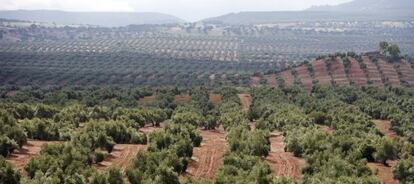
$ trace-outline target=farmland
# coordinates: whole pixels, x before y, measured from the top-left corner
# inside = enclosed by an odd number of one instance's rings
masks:
[[[156,181],[162,183],[172,181],[232,183],[241,180],[264,180],[268,183],[276,182],[309,183],[315,180],[324,181],[337,178],[327,166],[334,164],[345,165],[348,171],[334,170],[345,180],[357,180],[371,183],[384,182],[398,182],[405,183],[412,180],[409,176],[400,172],[409,172],[405,167],[412,167],[410,150],[414,149],[413,144],[410,104],[413,97],[412,91],[404,88],[400,89],[341,87],[315,88],[312,93],[287,87],[278,89],[261,87],[240,91],[234,88],[224,88],[215,91],[213,96],[206,88],[194,88],[189,91],[178,91],[168,88],[160,90],[153,94],[144,88],[139,89],[117,88],[115,92],[110,88],[77,89],[80,95],[76,101],[81,104],[73,106],[61,106],[49,99],[40,97],[60,93],[66,93],[74,89],[38,89],[37,93],[42,95],[32,96],[35,89],[19,88],[2,90],[13,90],[13,95],[2,97],[1,103],[4,110],[1,111],[2,129],[14,128],[13,134],[2,134],[5,138],[17,143],[11,147],[5,147],[6,143],[1,143],[7,166],[25,181],[36,182],[50,177],[41,173],[47,172],[60,177],[74,177],[69,168],[80,159],[92,159],[77,167],[93,171],[93,176],[84,179],[92,180],[113,180],[117,179],[131,183]],[[107,104],[105,98],[109,98],[113,101],[121,95],[128,99],[127,91],[135,91],[152,97],[144,103],[138,101],[133,106],[124,100]],[[43,168],[44,159],[62,159],[71,154],[65,174],[55,171],[53,167]],[[165,180],[160,180],[161,173],[155,175],[145,172],[146,168],[171,172]],[[351,155],[363,145],[370,151],[362,155]],[[264,175],[255,175],[254,169],[262,169]],[[98,103],[89,103],[93,93]],[[342,139],[350,133],[356,136],[351,139]],[[18,101],[23,98],[28,99],[26,104]],[[138,172],[145,175],[145,179],[137,176]],[[86,170],[81,172],[83,178],[87,176]],[[59,104],[69,103],[73,100],[65,100]],[[363,171],[359,175],[353,174],[357,170]],[[186,101],[175,100],[184,96]],[[336,144],[349,146],[338,148]],[[346,159],[337,159],[340,154]],[[233,167],[240,164],[248,164],[245,166]],[[405,103],[392,103],[396,100]],[[58,161],[51,164],[63,164]],[[238,168],[232,172],[229,168]],[[73,152],[64,151],[72,148]],[[136,97],[140,99],[146,99],[142,96]],[[389,108],[396,109],[388,112]],[[152,162],[159,163],[151,166]]]
[[[358,183],[369,184],[392,183],[410,184],[414,182],[414,90],[414,62],[403,53],[412,54],[412,22],[401,28],[388,28],[378,25],[377,30],[367,29],[362,22],[352,23],[338,23],[338,29],[326,31],[326,23],[309,23],[305,24],[232,26],[202,24],[129,26],[116,28],[84,27],[43,27],[39,25],[1,25],[0,53],[0,183],[15,184],[47,183],[56,184],[122,184],[180,184],[240,184],[249,183],[272,184],[302,184]],[[394,40],[396,43],[381,42],[377,48],[379,38]]]
[[[409,63],[403,59],[401,59],[395,62],[392,62],[383,55],[379,53],[370,56],[369,53],[358,55],[352,53],[338,53],[335,55],[330,55],[310,63],[304,63],[299,66],[281,72],[275,77],[278,82],[274,83],[270,75],[264,75],[260,77],[268,82],[264,84],[270,87],[287,86],[297,85],[311,92],[313,86],[329,86],[333,85],[344,86],[351,86],[355,85],[361,87],[370,85],[380,87],[385,86],[398,87],[402,86],[413,87],[410,81],[414,73],[414,66],[412,62]]]
[[[258,84],[261,78],[251,78],[252,75],[274,74],[285,70],[291,66],[301,65],[305,60],[312,61],[321,56],[344,51],[359,53],[376,50],[377,43],[383,40],[390,40],[399,44],[403,53],[413,55],[413,22],[403,22],[405,26],[393,28],[387,27],[385,22],[370,23],[366,22],[349,22],[293,23],[288,26],[281,24],[270,25],[232,26],[208,24],[164,25],[136,25],[114,28],[86,27],[51,27],[34,24],[23,26],[1,19],[0,38],[0,84],[45,86],[56,85],[60,86],[83,85],[142,85],[154,87],[167,86],[189,87],[202,85],[211,88],[229,85],[248,87],[252,83]],[[397,85],[394,70],[379,60],[379,66],[392,85]],[[379,84],[376,78],[375,68],[368,64],[368,68],[374,84]],[[318,67],[317,76],[323,84],[330,83],[318,75],[324,69]],[[344,84],[343,72],[333,78]],[[322,28],[331,26],[337,27],[337,31],[327,31]],[[311,89],[309,76],[304,76],[307,88]],[[411,76],[410,72],[401,67],[403,76]],[[272,77],[267,83],[275,84]],[[411,79],[406,78],[407,83],[412,84]],[[337,61],[339,68],[342,61]],[[369,28],[376,25],[376,29]]]

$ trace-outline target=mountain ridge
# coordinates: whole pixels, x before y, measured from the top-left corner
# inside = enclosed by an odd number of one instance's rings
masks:
[[[0,13],[0,18],[6,19],[23,20],[27,21],[44,22],[63,24],[77,24],[94,25],[106,27],[114,27],[131,25],[136,24],[136,25],[145,24],[180,24],[185,22],[184,20],[174,16],[166,14],[161,13],[149,12],[72,12],[56,10],[2,10]]]
[[[414,1],[410,0],[357,0],[341,4],[334,6],[317,6],[301,11],[286,11],[250,12],[244,12],[232,13],[216,17],[209,18],[202,20],[202,22],[213,23],[231,24],[235,25],[258,24],[267,24],[283,22],[295,22],[318,21],[360,21],[387,20],[391,21],[396,20],[414,20]]]

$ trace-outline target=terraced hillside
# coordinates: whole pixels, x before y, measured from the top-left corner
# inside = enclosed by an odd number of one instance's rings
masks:
[[[398,87],[403,86],[414,87],[414,63],[405,59],[392,62],[386,57],[378,53],[374,52],[375,53],[366,53],[361,56],[352,54],[338,54],[335,56],[324,57],[310,63],[306,63],[281,72],[275,76],[267,75],[263,76],[263,79],[267,80],[267,85],[272,87],[277,86],[291,86],[295,84],[299,84],[305,89],[310,91],[314,85],[327,86],[333,85],[344,86],[354,85],[359,86],[366,86],[371,85],[377,87],[387,86]],[[269,82],[270,80],[276,80],[277,84]]]

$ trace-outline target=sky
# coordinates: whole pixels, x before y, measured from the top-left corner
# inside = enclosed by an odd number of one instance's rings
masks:
[[[156,12],[170,14],[189,21],[195,21],[210,17],[218,16],[232,12],[251,11],[279,11],[302,10],[310,7],[314,5],[334,5],[350,1],[352,0],[0,0],[0,9],[5,10],[28,9],[30,10],[45,9],[71,11],[89,11],[122,12]]]

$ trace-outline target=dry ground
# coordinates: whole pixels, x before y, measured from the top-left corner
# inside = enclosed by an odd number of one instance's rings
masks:
[[[188,166],[187,173],[195,179],[214,179],[215,174],[218,169],[222,164],[222,158],[227,148],[224,130],[220,129],[218,130],[205,130],[201,131],[201,133],[203,140],[200,147],[195,147],[193,150],[193,156]]]
[[[219,94],[213,94],[213,93],[209,95],[209,100],[213,105],[217,105],[221,103],[222,99],[222,96]]]
[[[332,134],[333,133],[333,129],[330,127],[326,125],[318,125],[320,124],[317,125],[319,129],[327,133]]]
[[[381,184],[397,184],[400,182],[398,181],[393,179],[392,166],[397,162],[395,161],[389,161],[391,160],[387,161],[388,165],[388,166],[384,165],[380,163],[368,163],[368,166],[378,178],[380,180]],[[391,125],[390,121],[384,120],[373,120],[376,126],[384,136],[388,139],[393,139],[397,137],[398,137],[398,135],[390,129]]]
[[[244,111],[247,111],[245,112],[249,111],[249,110],[251,103],[251,99],[252,101],[250,94],[239,94],[238,97],[239,95],[241,105]]]
[[[125,171],[128,166],[132,163],[133,159],[140,150],[145,150],[146,146],[147,145],[142,145],[122,144],[116,144],[114,148],[110,155],[102,162],[96,165],[97,168],[102,170],[107,168],[111,166],[116,166],[120,168],[122,172]]]
[[[397,137],[396,133],[391,130],[390,131],[391,125],[390,121],[384,120],[373,120],[373,121],[375,124],[378,130],[380,130],[381,133],[387,138],[392,139]]]
[[[176,95],[174,98],[174,102],[178,104],[183,104],[189,101],[191,97],[188,95]]]
[[[399,184],[399,181],[393,179],[392,167],[395,163],[395,161],[389,161],[388,164],[390,166],[386,166],[382,164],[378,163],[368,163],[368,167],[372,170],[373,174],[377,176],[381,183],[382,184]]]
[[[139,99],[139,102],[145,104],[151,103],[155,101],[155,95],[151,95],[153,96],[147,96]]]
[[[8,155],[7,160],[17,168],[22,171],[23,171],[26,165],[30,160],[32,158],[38,154],[40,153],[41,149],[44,144],[48,143],[53,144],[58,142],[54,141],[44,141],[32,140],[28,140],[27,144],[22,147],[21,149],[17,150],[9,156]]]
[[[266,160],[271,167],[273,176],[278,177],[291,177],[298,181],[302,180],[301,169],[305,163],[304,159],[296,157],[291,153],[284,151],[284,144],[283,140],[284,138],[282,132],[276,130],[271,133],[270,141],[271,143],[271,151],[266,159]]]

